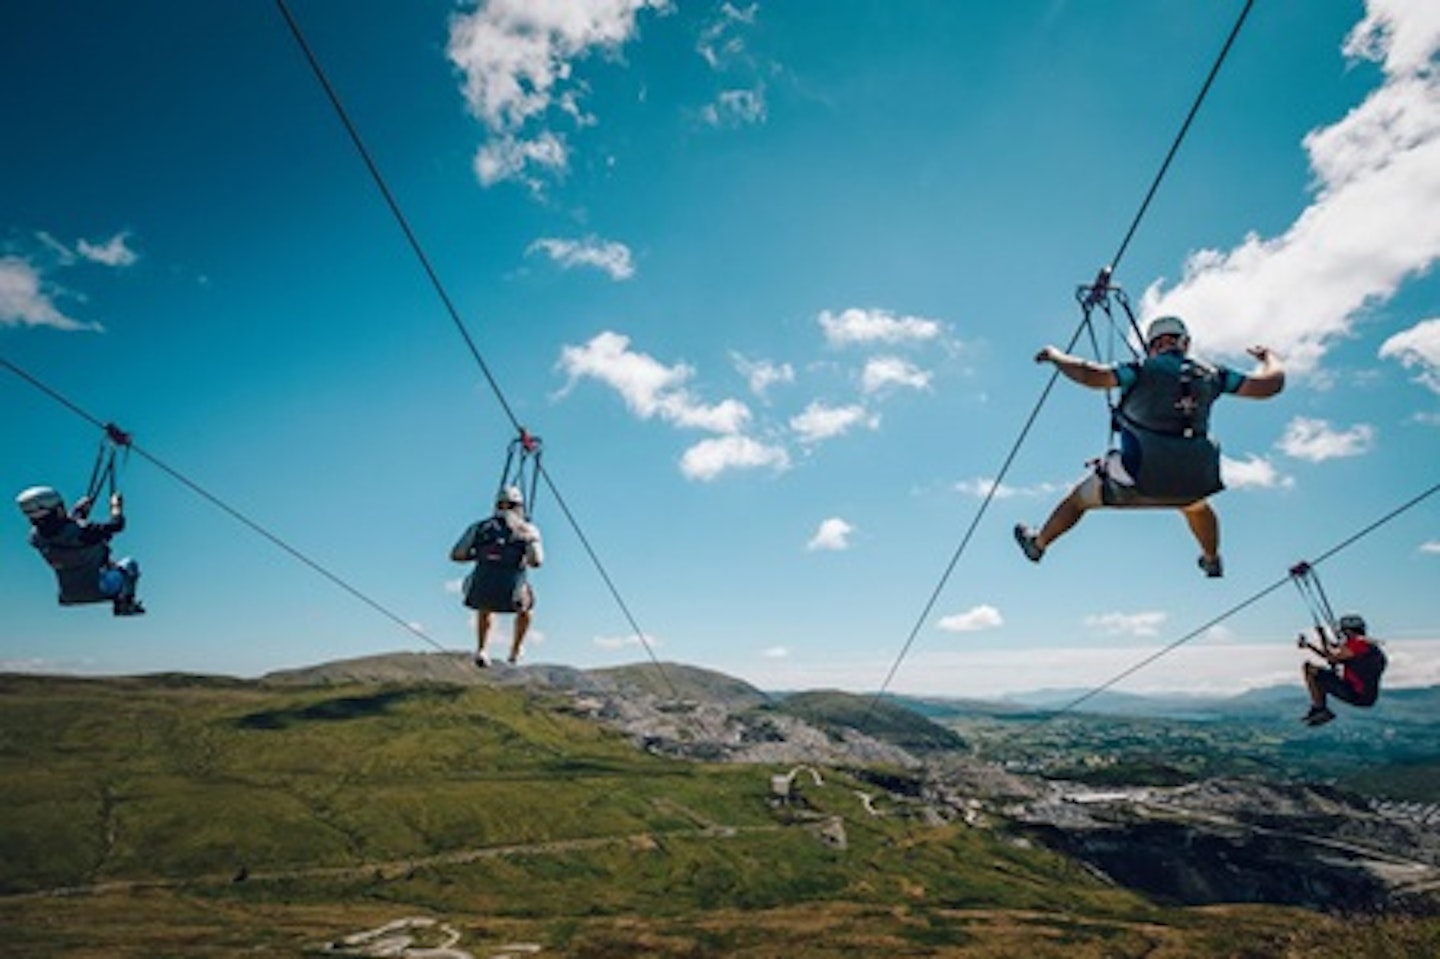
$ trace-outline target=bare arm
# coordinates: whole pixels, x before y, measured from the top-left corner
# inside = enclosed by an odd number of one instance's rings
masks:
[[[1265,346],[1256,346],[1246,351],[1260,362],[1260,367],[1246,376],[1236,392],[1237,396],[1260,399],[1269,398],[1281,392],[1285,384],[1285,371],[1277,356]]]
[[[1051,362],[1060,373],[1072,381],[1091,388],[1100,389],[1114,388],[1120,384],[1113,368],[1068,354],[1052,346],[1046,346],[1039,351],[1035,357],[1037,363]]]

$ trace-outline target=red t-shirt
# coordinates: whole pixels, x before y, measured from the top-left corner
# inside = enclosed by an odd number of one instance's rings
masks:
[[[1370,650],[1372,644],[1362,636],[1347,636],[1341,646],[1351,654],[1352,659],[1358,659]],[[1366,682],[1358,673],[1350,668],[1350,660],[1343,662],[1343,679],[1358,693],[1364,693],[1366,689]]]

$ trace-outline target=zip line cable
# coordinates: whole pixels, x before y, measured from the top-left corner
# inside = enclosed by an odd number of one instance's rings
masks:
[[[145,460],[200,497],[230,516],[352,596],[412,634],[423,640],[441,652],[449,651],[414,623],[403,618],[266,528],[166,463],[137,445],[132,440],[126,444],[127,449]],[[63,395],[5,358],[0,356],[0,364],[83,419],[108,432],[109,426]]]
[[[1086,316],[1066,347],[1066,353],[1072,350],[1082,334],[1089,326],[1090,311],[1110,292],[1109,279],[1128,247],[1165,175],[1253,5],[1254,0],[1247,0],[1241,12],[1190,109],[1111,263],[1100,271],[1091,290],[1091,296],[1082,302]],[[1007,472],[1048,398],[1059,375],[1058,369],[1053,372],[985,497],[926,603],[922,612],[880,687],[874,695],[861,727],[885,694],[947,583]]]
[[[523,431],[523,427],[481,352],[398,202],[318,58],[285,0],[275,0],[277,8],[396,222],[453,324],[463,340],[510,423],[517,432]],[[539,465],[538,470],[586,552],[634,633],[674,696],[679,699],[679,694],[599,557],[582,530],[577,519],[560,495],[557,485],[546,468]]]
[[[1243,601],[1152,654],[1047,716],[1042,722],[1048,721],[1073,710],[1081,704],[1122,681],[1165,655],[1284,586],[1294,577],[1288,571],[1285,577],[1270,584]],[[1427,489],[1324,552],[1314,560],[1307,562],[1310,567],[1317,566],[1426,499],[1440,490],[1440,482]]]

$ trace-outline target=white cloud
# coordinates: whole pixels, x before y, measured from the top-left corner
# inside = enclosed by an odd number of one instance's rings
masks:
[[[647,646],[653,648],[663,645],[661,641],[655,637],[648,634],[642,635],[633,633],[625,636],[596,636],[593,641],[596,646],[606,650],[617,651],[633,647]]]
[[[1276,346],[1297,373],[1315,368],[1331,343],[1346,338],[1357,319],[1373,306],[1390,298],[1404,281],[1429,269],[1440,256],[1440,72],[1433,68],[1440,37],[1435,4],[1417,0],[1369,0],[1366,18],[1349,34],[1344,53],[1383,62],[1385,82],[1341,120],[1308,134],[1303,141],[1316,181],[1314,199],[1284,233],[1270,239],[1251,234],[1230,251],[1203,250],[1191,255],[1178,286],[1165,291],[1158,282],[1144,294],[1143,313],[1173,312],[1190,318],[1201,348],[1236,357],[1253,342]]]
[[[866,363],[862,375],[862,390],[869,395],[890,386],[907,387],[922,390],[930,388],[931,374],[898,357],[887,356],[870,358]]]
[[[695,372],[684,364],[668,367],[647,354],[631,351],[629,337],[605,330],[582,346],[563,346],[559,365],[571,379],[566,391],[580,378],[587,377],[603,382],[619,392],[628,407],[643,419],[658,417],[677,426],[728,434],[738,433],[752,416],[747,406],[738,400],[727,399],[717,404],[703,404],[684,386]]]
[[[1221,457],[1221,475],[1227,487],[1231,489],[1293,487],[1294,482],[1293,478],[1282,475],[1268,459],[1253,454],[1242,461],[1225,456]]]
[[[486,126],[490,140],[477,154],[476,169],[483,185],[523,176],[530,164],[537,164],[551,173],[563,172],[567,163],[563,140],[547,129],[528,137],[521,134],[524,129],[542,124],[555,110],[582,124],[588,122],[578,106],[586,86],[574,76],[574,62],[594,52],[615,53],[637,34],[637,15],[644,10],[669,11],[669,0],[487,0],[468,13],[458,13],[451,17],[447,55],[463,76],[462,91],[469,111]]]
[[[721,5],[719,17],[701,29],[696,49],[714,71],[741,75],[742,85],[720,91],[714,101],[701,109],[700,116],[703,122],[714,127],[737,127],[762,123],[767,119],[766,88],[760,77],[763,71],[774,68],[762,67],[747,49],[742,31],[753,29],[757,21],[758,3],[740,8],[726,1]]]
[[[1043,483],[1028,487],[1019,487],[1001,484],[997,487],[994,478],[978,477],[973,479],[956,482],[954,489],[961,493],[978,498],[1008,499],[1019,496],[1036,496],[1051,495],[1064,488],[1053,484]]]
[[[132,265],[138,261],[139,257],[128,245],[128,234],[123,232],[100,244],[93,244],[83,239],[79,240],[77,248],[80,255],[91,261],[114,267],[124,267]]]
[[[742,9],[728,2],[721,4],[719,17],[701,30],[696,50],[713,69],[719,70],[745,52],[744,39],[736,34],[742,26],[754,26],[759,4],[753,3]]]
[[[858,426],[867,426],[872,429],[878,428],[880,416],[869,414],[863,406],[857,405],[833,407],[814,400],[803,411],[790,419],[789,424],[803,443],[810,444],[841,435]]]
[[[1146,611],[1137,613],[1121,613],[1117,612],[1087,616],[1084,620],[1085,625],[1108,635],[1126,635],[1145,637],[1158,635],[1167,618],[1167,614],[1159,611]]]
[[[850,544],[848,538],[855,528],[842,518],[834,517],[825,519],[821,522],[816,532],[806,545],[806,549],[810,551],[820,550],[841,551],[848,549]]]
[[[886,343],[921,342],[936,339],[942,332],[941,324],[936,320],[910,316],[896,317],[887,310],[850,308],[837,314],[827,310],[818,314],[818,321],[829,344],[836,346],[881,342]]]
[[[1368,452],[1374,445],[1374,428],[1367,424],[1359,424],[1346,430],[1334,430],[1327,421],[1304,417],[1296,417],[1288,425],[1284,434],[1277,444],[1281,451],[1294,458],[1315,462],[1320,462],[1331,459],[1357,456]]]
[[[527,249],[527,253],[543,252],[566,269],[578,266],[586,266],[600,269],[613,279],[619,281],[630,279],[635,273],[630,250],[624,243],[604,240],[591,236],[580,240],[545,238],[537,240]]]
[[[986,604],[982,604],[967,611],[942,617],[936,626],[943,631],[960,633],[981,631],[1001,627],[1004,622],[1003,616],[996,607]]]
[[[1440,540],[1430,540],[1421,544],[1419,551],[1426,554],[1440,555]]]
[[[793,367],[787,363],[776,364],[767,360],[752,361],[737,353],[732,353],[731,357],[736,369],[745,377],[752,392],[763,397],[772,385],[783,383],[792,383],[796,380]]]
[[[1407,330],[1392,336],[1383,343],[1379,351],[1380,358],[1397,358],[1406,369],[1419,368],[1415,381],[1440,394],[1440,317],[1426,320]]]
[[[762,651],[761,656],[768,659],[780,659],[787,658],[790,654],[788,648],[781,646],[770,647]]]
[[[747,436],[727,435],[700,441],[685,451],[680,463],[681,473],[688,478],[703,481],[712,480],[726,470],[768,467],[784,471],[790,464],[789,455],[783,447],[762,443]]]
[[[41,274],[30,262],[17,256],[0,256],[0,326],[42,326],[68,331],[100,331],[104,329],[99,323],[86,323],[73,319],[59,310],[44,289]]]
[[[733,89],[721,91],[714,103],[706,105],[701,111],[701,117],[706,124],[717,127],[733,127],[763,123],[768,115],[764,88],[762,84],[753,89]]]

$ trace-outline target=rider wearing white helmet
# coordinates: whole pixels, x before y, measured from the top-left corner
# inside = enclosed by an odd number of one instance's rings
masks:
[[[531,621],[535,597],[525,572],[530,568],[540,567],[544,559],[540,530],[525,517],[523,492],[517,485],[505,485],[497,492],[494,515],[470,525],[452,548],[451,559],[457,562],[476,562],[464,583],[464,604],[476,611],[477,649],[474,660],[481,667],[490,666],[486,645],[493,613],[512,613],[516,616],[508,663],[517,664]]]
[[[114,614],[120,616],[144,614],[145,610],[134,595],[140,573],[138,563],[129,557],[116,561],[112,560],[109,543],[111,539],[125,528],[122,497],[117,491],[110,498],[110,518],[104,522],[89,522],[88,516],[93,501],[83,496],[67,514],[62,496],[51,486],[35,486],[22,491],[16,498],[17,505],[31,523],[30,543],[38,550],[55,573],[59,589],[58,600],[63,606],[111,601]]]

